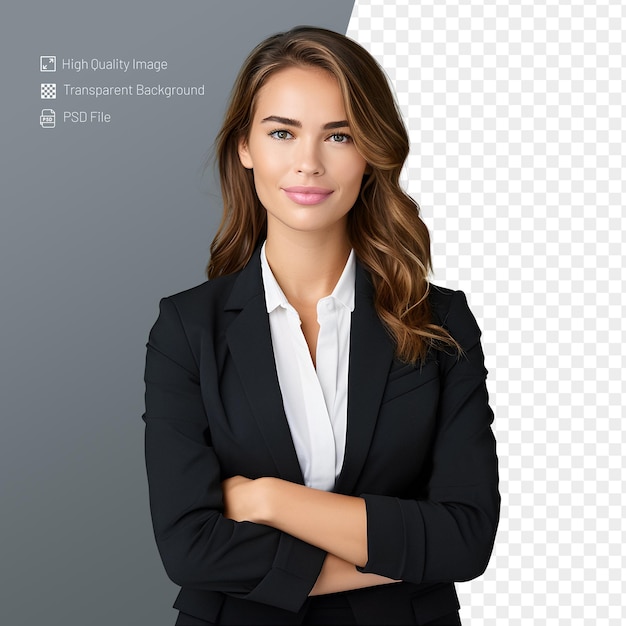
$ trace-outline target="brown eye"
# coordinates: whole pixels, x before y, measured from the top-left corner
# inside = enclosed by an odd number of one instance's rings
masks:
[[[282,140],[286,140],[293,137],[289,131],[283,129],[279,129],[273,131],[269,133],[269,136],[275,138],[273,139]]]

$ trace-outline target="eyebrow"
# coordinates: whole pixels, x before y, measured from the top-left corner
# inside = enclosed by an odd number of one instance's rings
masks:
[[[278,123],[299,128],[302,128],[302,123],[297,120],[280,116],[272,115],[261,120],[261,123],[272,122]],[[328,130],[349,127],[349,124],[347,120],[341,120],[327,123],[323,125],[322,130]]]

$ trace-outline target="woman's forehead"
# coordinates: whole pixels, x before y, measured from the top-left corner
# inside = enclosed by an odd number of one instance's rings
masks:
[[[278,71],[268,78],[264,85],[259,90],[254,101],[254,115],[257,120],[270,116],[278,116],[300,121],[299,116],[307,116],[307,118],[316,118],[328,116],[339,119],[346,119],[343,96],[337,79],[327,71],[319,68],[298,66],[286,68]]]

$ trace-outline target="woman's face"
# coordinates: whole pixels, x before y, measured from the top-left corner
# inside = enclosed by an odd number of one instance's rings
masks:
[[[332,75],[320,69],[295,67],[279,71],[270,78],[257,94],[256,107],[248,138],[239,144],[239,154],[242,165],[252,170],[258,197],[267,211],[268,235],[277,229],[329,233],[338,228],[345,232],[347,215],[358,197],[367,163],[357,150],[351,137],[340,89],[336,80]]]

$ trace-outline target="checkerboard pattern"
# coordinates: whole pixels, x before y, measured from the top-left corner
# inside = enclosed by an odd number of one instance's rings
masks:
[[[494,553],[486,573],[475,581],[458,584],[464,626],[585,625],[617,626],[626,623],[624,607],[626,559],[624,373],[625,307],[623,198],[624,188],[626,16],[623,3],[610,0],[475,1],[356,0],[347,34],[369,49],[389,74],[410,131],[413,152],[404,171],[406,188],[419,203],[433,238],[434,283],[464,290],[482,329],[501,471],[502,515]]]
[[[56,83],[41,83],[41,99],[56,99]]]

